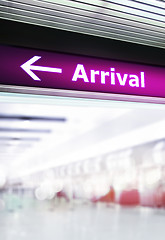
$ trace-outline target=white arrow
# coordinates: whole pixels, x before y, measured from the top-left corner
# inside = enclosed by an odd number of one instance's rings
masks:
[[[57,68],[47,67],[39,66],[31,65],[35,62],[42,57],[39,56],[35,56],[33,57],[22,65],[20,66],[27,74],[31,76],[34,80],[41,81],[41,79],[37,77],[38,76],[31,71],[31,70],[44,71],[49,72],[62,73],[62,69],[61,68]]]

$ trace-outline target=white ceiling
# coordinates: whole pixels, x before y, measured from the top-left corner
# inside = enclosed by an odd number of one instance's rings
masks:
[[[140,0],[124,0],[122,1],[112,0],[48,0],[0,0],[0,18],[23,22],[60,29],[108,38],[152,46],[161,48],[165,48],[165,0],[148,0],[144,1]]]

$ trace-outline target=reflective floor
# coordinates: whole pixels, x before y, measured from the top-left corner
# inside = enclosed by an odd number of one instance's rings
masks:
[[[107,240],[111,239],[116,240],[157,240],[164,240],[164,235],[165,217],[164,210],[160,209],[155,210],[150,208],[144,208],[140,207],[134,208],[111,207],[107,207],[103,204],[95,206],[91,205],[71,206],[67,204],[64,204],[57,208],[49,210],[44,209],[42,210],[21,210],[14,212],[6,212],[0,213],[0,231],[1,235],[0,238],[6,240],[16,240],[20,239],[29,240],[29,239],[34,240],[38,239],[43,240],[52,240],[57,239],[62,240],[66,240],[70,239],[75,240],[89,240],[93,239],[100,240],[100,239]]]

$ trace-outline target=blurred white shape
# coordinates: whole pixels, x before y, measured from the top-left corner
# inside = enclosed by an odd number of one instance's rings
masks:
[[[73,171],[75,175],[81,175],[83,173],[82,164],[81,162],[77,162],[79,163],[75,163],[73,167]]]
[[[67,167],[63,166],[61,168],[60,166],[59,173],[60,178],[61,177],[65,177],[66,175],[66,168]]]
[[[153,157],[156,164],[163,164],[164,162],[165,145],[165,142],[162,141],[162,142],[157,143],[153,150]]]
[[[36,198],[39,200],[53,199],[56,193],[61,191],[63,188],[63,181],[58,179],[57,179],[53,181],[49,180],[46,180],[42,183],[41,184],[37,189],[36,187],[35,194]]]
[[[161,169],[157,167],[158,168],[153,168],[147,171],[146,174],[145,179],[146,185],[151,186],[155,185],[161,178]]]
[[[102,196],[103,196],[108,193],[109,189],[109,183],[105,177],[101,175],[96,174],[96,175],[89,178],[84,181],[83,186],[85,196],[87,199],[98,198]]]
[[[56,182],[53,183],[53,189],[55,193],[62,191],[64,185],[62,180],[58,179],[54,181]]]
[[[3,166],[0,166],[0,188],[2,188],[5,184],[7,179],[6,178],[6,172]]]
[[[83,167],[83,172],[84,174],[88,174],[90,171],[90,164],[89,160],[84,160],[83,162],[82,169]]]
[[[42,201],[46,199],[47,195],[46,191],[40,187],[38,187],[35,191],[35,196],[38,200]]]
[[[0,199],[0,211],[4,210],[5,208],[5,201],[2,199]]]
[[[135,187],[136,181],[137,183],[137,178],[136,169],[131,167],[127,168],[129,169],[123,169],[120,171],[116,172],[116,177],[115,175],[114,180],[115,189],[117,192],[121,192],[120,191],[128,188],[132,188]]]

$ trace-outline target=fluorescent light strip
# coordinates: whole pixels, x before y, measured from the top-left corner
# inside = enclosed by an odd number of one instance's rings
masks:
[[[2,137],[1,135],[0,140],[1,141],[31,141],[29,142],[34,141],[40,141],[40,138],[34,137],[19,137],[21,138],[17,137],[19,138],[11,137]]]
[[[0,115],[0,120],[10,120],[10,121],[14,120],[14,121],[16,120],[21,121],[19,120],[24,121],[48,121],[52,122],[56,121],[61,122],[65,122],[66,120],[66,118],[60,117],[50,117],[34,116],[29,116],[13,115]]]
[[[16,132],[31,133],[51,133],[51,130],[47,129],[35,129],[21,128],[4,128],[0,127],[0,132]]]

